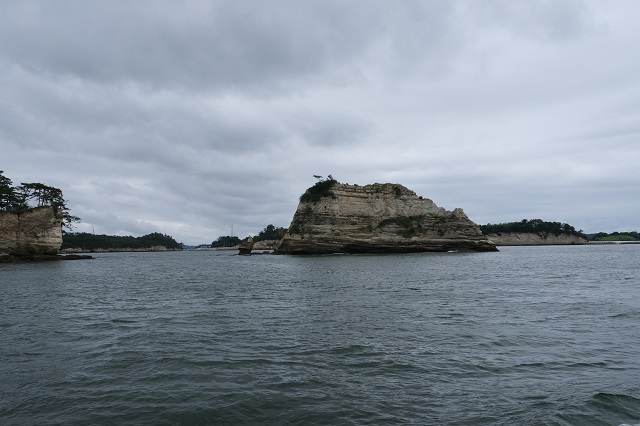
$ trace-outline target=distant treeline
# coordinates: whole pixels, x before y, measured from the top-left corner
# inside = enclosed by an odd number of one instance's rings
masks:
[[[269,224],[253,238],[254,242],[269,240],[280,240],[284,236],[287,231],[287,228],[279,227]],[[217,240],[212,242],[211,247],[215,248],[224,247],[233,247],[238,245],[248,238],[248,237],[243,240],[235,236],[220,236]]]
[[[234,247],[240,244],[242,241],[239,237],[235,236],[220,236],[217,240],[213,241],[211,245],[212,248],[229,247]]]
[[[62,249],[72,249],[72,248],[85,250],[106,249],[148,249],[155,246],[163,246],[170,250],[178,250],[182,249],[182,244],[174,240],[171,236],[159,233],[152,233],[140,237],[107,235],[99,235],[88,233],[63,233],[63,240]]]
[[[572,226],[566,223],[554,222],[547,222],[540,219],[532,219],[530,220],[524,219],[519,222],[514,222],[495,224],[480,225],[480,228],[483,234],[508,233],[546,233],[555,235],[568,234],[579,236],[584,238],[588,238],[581,230],[579,231]]]
[[[589,239],[595,241],[640,241],[640,233],[635,231],[629,232],[618,232],[608,233],[602,232],[588,235]]]

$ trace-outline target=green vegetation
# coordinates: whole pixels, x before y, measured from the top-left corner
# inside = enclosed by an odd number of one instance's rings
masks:
[[[572,226],[566,223],[554,222],[546,222],[539,219],[530,219],[532,220],[523,219],[522,221],[518,222],[495,224],[480,225],[480,228],[483,234],[504,233],[546,233],[553,234],[557,236],[563,234],[568,234],[586,238],[586,236],[582,230],[578,231]]]
[[[153,233],[145,235],[141,237],[105,235],[98,235],[87,233],[65,233],[63,235],[63,240],[62,249],[79,249],[91,251],[98,249],[108,250],[111,249],[115,250],[124,249],[149,249],[155,246],[163,246],[170,250],[182,250],[182,244],[175,241],[171,236],[158,233]]]
[[[421,230],[421,226],[418,222],[424,219],[426,215],[415,215],[413,216],[398,216],[384,219],[377,224],[377,228],[382,228],[389,225],[395,225],[399,227],[404,228],[397,233],[405,238],[409,238],[416,235],[417,231]]]
[[[334,197],[334,194],[330,191],[337,182],[330,174],[329,177],[325,179],[320,180],[314,185],[306,190],[304,194],[300,198],[300,202],[308,202],[315,203],[319,201],[325,197]],[[315,176],[319,178],[321,177]]]
[[[259,241],[268,240],[279,240],[284,236],[287,231],[287,228],[281,227],[276,227],[272,224],[268,224],[263,230],[259,232],[257,236],[253,237],[255,242]]]
[[[57,188],[38,183],[22,183],[18,186],[14,186],[11,180],[3,175],[3,171],[0,171],[0,211],[4,211],[21,212],[32,208],[39,207],[49,206],[53,207],[55,213],[61,216],[63,220],[63,226],[69,229],[73,228],[73,223],[80,221],[79,217],[71,215],[61,190]]]
[[[280,240],[284,236],[287,231],[287,228],[279,227],[269,224],[253,238],[254,242],[269,240]],[[242,240],[236,236],[221,236],[215,241],[211,245],[212,248],[229,247],[235,247],[247,239]]]
[[[589,239],[595,241],[640,241],[640,233],[633,231],[629,232],[619,232],[607,233],[601,232],[593,235],[589,235]]]
[[[0,211],[9,211],[16,210],[21,206],[17,196],[16,191],[11,180],[3,175],[3,171],[0,171]]]
[[[236,236],[220,236],[217,240],[212,242],[211,246],[212,248],[229,247],[234,247],[240,244],[241,244],[242,240]]]
[[[394,224],[401,227],[408,228],[413,226],[413,222],[421,220],[425,218],[425,215],[417,215],[413,216],[398,216],[390,218],[384,219],[376,226],[379,228],[381,228],[391,224]]]
[[[289,233],[293,235],[298,234],[302,233],[301,232],[300,226],[297,224],[293,224],[289,229]]]
[[[455,214],[451,213],[447,216],[440,216],[436,219],[436,223],[440,224],[444,224],[448,222],[448,221],[452,221],[456,219],[456,218]]]

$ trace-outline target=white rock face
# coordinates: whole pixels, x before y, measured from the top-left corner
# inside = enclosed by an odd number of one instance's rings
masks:
[[[555,235],[551,233],[541,233],[507,233],[487,234],[487,237],[498,246],[518,246],[541,245],[564,245],[587,244],[588,240],[579,236],[568,234]]]
[[[40,207],[21,212],[0,212],[0,256],[23,257],[27,258],[36,255],[56,255],[62,244],[62,218],[55,214],[52,207]]]
[[[462,209],[448,211],[435,205],[431,200],[420,197],[403,186],[395,184],[376,184],[361,186],[335,183],[325,195],[315,201],[300,201],[287,233],[275,252],[289,254],[303,254],[344,252],[351,253],[363,253],[439,251],[457,250],[496,251],[495,245],[482,234],[478,226],[467,217]]]

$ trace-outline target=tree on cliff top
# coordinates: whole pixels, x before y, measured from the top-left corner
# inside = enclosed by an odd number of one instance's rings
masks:
[[[73,223],[80,221],[79,217],[70,214],[70,210],[67,206],[61,190],[57,188],[39,183],[23,183],[18,186],[13,186],[11,179],[4,176],[2,171],[0,171],[0,211],[11,211],[18,212],[27,210],[31,208],[38,207],[49,206],[53,207],[55,213],[60,215],[63,220],[63,226],[69,229],[73,228]]]
[[[300,202],[310,202],[315,203],[324,197],[333,196],[331,189],[338,181],[333,178],[330,174],[326,179],[322,179],[322,176],[314,175],[319,181],[314,185],[306,190],[304,194],[300,198]]]
[[[4,172],[0,170],[0,211],[6,211],[15,210],[18,204],[18,200],[15,191],[12,180],[8,178],[3,175]]]

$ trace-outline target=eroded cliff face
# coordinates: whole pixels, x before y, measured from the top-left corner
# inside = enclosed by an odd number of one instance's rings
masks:
[[[402,185],[392,184],[376,184],[361,186],[335,183],[325,195],[314,201],[300,201],[288,231],[275,251],[281,254],[317,254],[343,252],[348,253],[377,253],[463,250],[482,251],[497,251],[496,246],[484,236],[477,225],[468,218],[461,208],[449,211],[435,205],[431,200],[420,197]]]
[[[53,207],[40,207],[21,212],[0,212],[0,257],[29,258],[41,255],[57,255],[62,243],[62,218],[54,212]]]
[[[588,240],[579,236],[568,234],[555,235],[551,233],[539,232],[541,233],[507,233],[487,234],[488,239],[492,241],[498,246],[518,246],[541,245],[564,245],[587,244]]]

